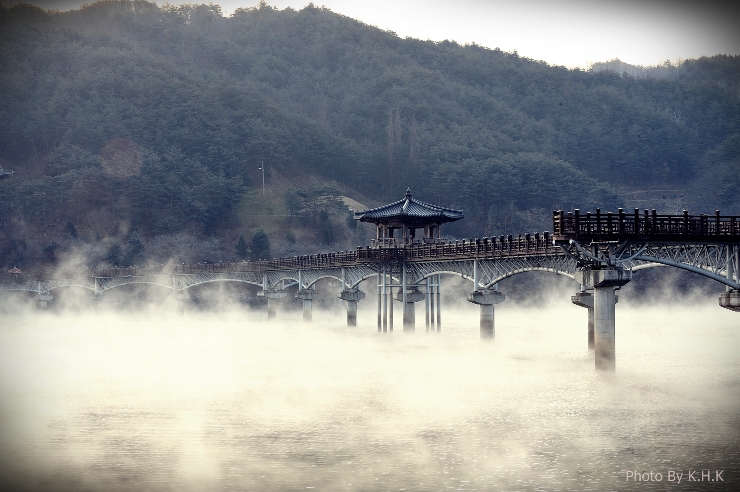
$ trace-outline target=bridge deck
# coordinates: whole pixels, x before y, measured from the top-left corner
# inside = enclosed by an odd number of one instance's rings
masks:
[[[368,263],[391,262],[406,262],[415,263],[439,261],[566,255],[559,246],[572,240],[583,243],[621,241],[625,240],[646,243],[717,244],[740,244],[740,216],[707,215],[691,216],[685,211],[683,215],[661,215],[645,210],[643,215],[637,208],[632,214],[627,214],[620,208],[616,214],[596,212],[582,215],[577,208],[574,212],[554,211],[554,233],[551,237],[549,232],[428,244],[416,244],[397,247],[359,247],[354,251],[320,254],[256,261],[205,263],[120,268],[116,267],[50,271],[41,271],[13,277],[16,282],[38,281],[62,278],[109,278],[113,277],[218,273],[260,272],[350,267]]]

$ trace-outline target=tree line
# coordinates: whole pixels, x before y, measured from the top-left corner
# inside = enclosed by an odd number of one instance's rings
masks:
[[[280,173],[300,171],[355,190],[382,202],[399,199],[407,187],[428,201],[466,210],[467,219],[449,230],[458,235],[510,233],[526,226],[545,227],[551,208],[629,206],[622,192],[627,189],[682,188],[696,201],[691,205],[740,213],[737,166],[740,129],[740,58],[728,55],[684,61],[671,77],[634,77],[618,71],[566,69],[482,46],[406,39],[311,4],[300,10],[277,10],[262,2],[256,8],[240,9],[226,19],[216,5],[162,6],[144,1],[100,1],[71,12],[49,12],[24,4],[0,7],[0,164],[15,174],[0,182],[0,254],[6,255],[34,229],[55,228],[61,235],[67,222],[103,237],[115,235],[118,222],[127,221],[143,238],[186,230],[209,236],[240,230],[238,211],[254,185],[252,170],[263,161]],[[284,195],[286,211],[322,225],[327,242],[332,235],[309,188]]]

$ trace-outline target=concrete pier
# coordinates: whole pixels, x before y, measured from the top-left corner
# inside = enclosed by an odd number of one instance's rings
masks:
[[[632,271],[613,266],[600,269],[587,268],[576,272],[575,279],[587,288],[593,288],[594,322],[594,341],[595,369],[605,371],[614,371],[616,366],[615,359],[615,306],[617,299],[614,289],[624,285],[631,280]]]
[[[280,290],[267,290],[265,291],[260,291],[257,295],[262,297],[266,297],[268,301],[267,308],[268,320],[276,318],[277,301],[287,296],[287,292]]]
[[[312,303],[315,294],[315,290],[311,289],[301,289],[295,294],[296,298],[302,299],[303,303],[303,322],[312,322]]]
[[[397,300],[403,303],[403,332],[415,332],[415,303],[425,299],[425,294],[418,290],[415,286],[405,290],[405,296],[403,290],[399,290],[396,297]]]
[[[719,296],[719,305],[724,308],[737,312],[740,312],[740,291],[736,290],[730,290],[723,293]]]
[[[480,305],[480,335],[482,339],[495,339],[494,309],[494,305],[503,302],[506,296],[502,293],[492,289],[479,289],[467,295],[467,300],[472,303]]]
[[[572,303],[581,307],[587,308],[588,312],[588,323],[587,342],[589,350],[594,350],[594,304],[593,295],[591,292],[584,291],[576,293],[571,299]]]
[[[340,293],[339,298],[347,302],[347,326],[353,327],[357,325],[357,303],[361,300],[365,298],[365,294],[357,288],[352,289],[345,289]]]
[[[190,298],[186,293],[182,291],[178,291],[175,295],[176,305],[176,314],[181,316],[185,314],[185,307],[186,301]]]
[[[36,299],[37,299],[39,303],[39,307],[43,309],[47,309],[48,307],[49,302],[53,300],[53,296],[49,293],[42,293],[36,295]]]

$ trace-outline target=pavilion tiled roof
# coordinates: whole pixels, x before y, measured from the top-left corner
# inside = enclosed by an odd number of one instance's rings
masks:
[[[403,222],[404,220],[413,221],[435,222],[439,223],[450,222],[462,219],[464,215],[462,211],[452,209],[430,204],[414,199],[410,190],[408,188],[404,198],[395,202],[365,211],[355,212],[354,219],[364,222],[376,222],[393,219]]]

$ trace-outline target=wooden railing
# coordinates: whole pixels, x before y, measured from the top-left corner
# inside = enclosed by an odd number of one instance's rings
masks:
[[[357,262],[396,261],[416,261],[454,259],[488,258],[492,257],[535,254],[545,254],[555,251],[549,232],[514,236],[501,236],[497,238],[487,238],[441,243],[418,245],[402,248],[357,248]]]
[[[676,240],[701,239],[707,241],[740,241],[740,216],[722,216],[718,210],[712,215],[703,214],[692,216],[685,210],[682,215],[671,215],[657,214],[656,210],[644,210],[634,209],[634,213],[626,213],[620,208],[617,213],[602,213],[599,208],[593,213],[581,214],[577,208],[574,212],[553,211],[553,240],[560,241],[591,239],[602,239],[606,240],[624,238]]]
[[[713,215],[690,216],[687,211],[680,215],[661,215],[654,210],[641,212],[637,209],[628,214],[621,209],[616,213],[602,213],[599,208],[593,213],[581,214],[577,208],[574,212],[555,211],[553,217],[554,234],[550,236],[549,232],[448,242],[401,244],[390,247],[359,247],[354,251],[309,255],[254,261],[178,264],[126,267],[111,267],[48,271],[39,271],[28,274],[11,275],[10,281],[20,282],[76,278],[215,273],[263,272],[267,271],[333,268],[385,261],[430,261],[452,259],[465,259],[548,254],[562,252],[555,243],[571,240],[610,240],[627,239],[677,241],[732,242],[740,243],[740,216],[722,216],[718,211]]]
[[[38,271],[14,276],[13,282],[21,282],[59,279],[186,274],[255,272],[327,268],[338,268],[366,263],[386,261],[432,261],[436,260],[484,258],[551,253],[561,251],[553,245],[549,232],[541,233],[457,241],[445,243],[419,244],[388,248],[359,247],[354,251],[288,257],[267,260],[232,262],[178,264],[124,267],[108,267]]]

